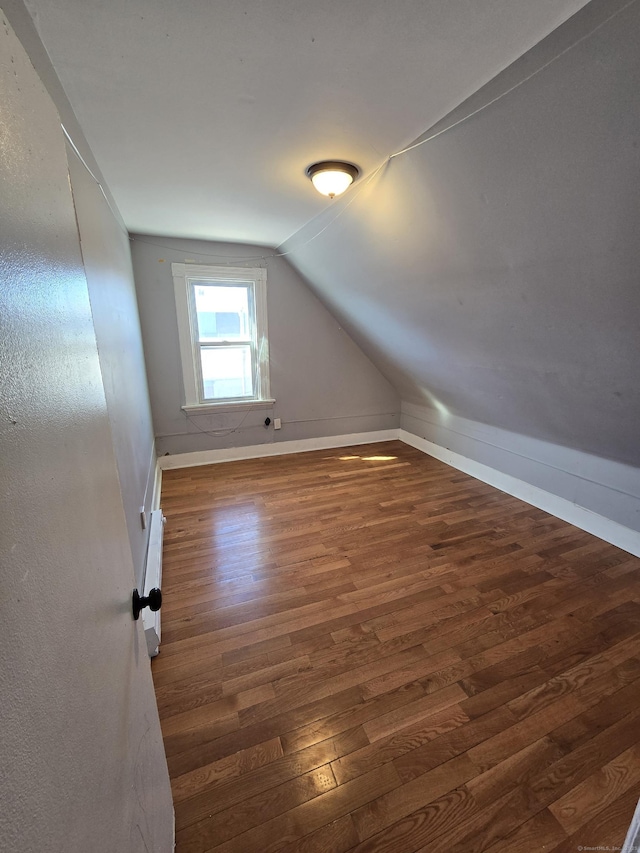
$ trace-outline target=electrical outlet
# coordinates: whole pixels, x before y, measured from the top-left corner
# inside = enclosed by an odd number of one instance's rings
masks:
[[[274,429],[277,430],[281,429],[282,424],[281,423],[281,419],[279,418],[274,418]]]
[[[140,506],[140,520],[142,529],[145,530],[147,526],[147,520],[145,510],[143,505],[141,508]]]

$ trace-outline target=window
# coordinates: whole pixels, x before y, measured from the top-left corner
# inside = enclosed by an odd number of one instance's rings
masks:
[[[266,270],[259,268],[245,268],[172,264],[185,394],[185,410],[273,402],[269,397],[269,376],[266,301]]]

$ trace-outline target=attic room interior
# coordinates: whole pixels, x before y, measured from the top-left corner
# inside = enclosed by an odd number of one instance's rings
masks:
[[[526,851],[636,850],[640,841],[640,289],[640,0],[352,0],[302,4],[287,0],[127,0],[0,0],[0,334],[2,468],[0,562],[0,853],[322,853],[518,853]]]

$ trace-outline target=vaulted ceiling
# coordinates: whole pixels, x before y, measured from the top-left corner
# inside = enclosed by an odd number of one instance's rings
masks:
[[[130,231],[278,245],[327,206],[305,177],[305,168],[315,160],[338,158],[355,162],[368,174],[388,155],[414,139],[585,4],[585,0],[323,0],[181,0],[25,0],[48,53]]]
[[[640,387],[637,380],[640,357],[640,207],[636,201],[640,177],[640,0],[352,0],[329,0],[307,5],[293,0],[108,0],[25,0],[128,229],[137,232],[278,246],[406,400],[427,406],[442,420],[455,416],[639,466]],[[329,157],[357,162],[364,174],[344,197],[331,203],[316,193],[303,173],[310,163]],[[387,157],[433,128],[441,135],[388,162]]]
[[[445,424],[452,415],[639,466],[640,384],[640,210],[636,191],[640,183],[640,2],[606,0],[590,4],[433,128],[416,148],[392,160],[332,210],[326,212],[284,244],[291,261],[396,386],[403,400],[432,408],[434,418]]]

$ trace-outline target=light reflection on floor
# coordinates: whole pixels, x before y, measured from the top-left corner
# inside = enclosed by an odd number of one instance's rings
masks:
[[[217,581],[221,588],[229,584],[230,596],[234,596],[233,588],[241,581],[251,588],[252,596],[262,588],[264,595],[268,595],[270,587],[275,576],[270,570],[265,572],[265,568],[270,562],[270,551],[265,546],[265,532],[264,527],[269,520],[263,505],[245,503],[234,505],[218,506],[212,516],[215,549],[212,555],[211,578]],[[397,460],[396,455],[362,455],[352,454],[339,457],[341,461],[359,460],[369,462],[383,462]]]
[[[360,459],[364,461],[388,461],[393,460],[398,458],[395,456],[380,455],[366,456],[348,455],[350,456],[345,456],[339,457],[340,461],[346,461]]]
[[[250,575],[253,571],[259,573],[247,579],[247,583],[261,582],[260,572],[265,562],[264,544],[260,545],[263,516],[262,507],[244,504],[240,506],[221,506],[216,508],[212,518],[216,549],[214,556],[213,576],[219,573],[226,575],[225,580],[229,580],[229,573],[236,571],[238,577]]]

